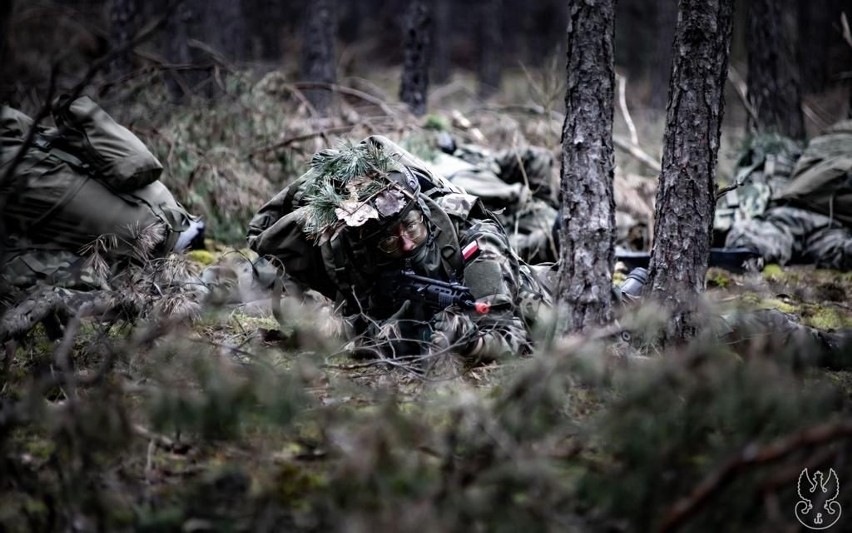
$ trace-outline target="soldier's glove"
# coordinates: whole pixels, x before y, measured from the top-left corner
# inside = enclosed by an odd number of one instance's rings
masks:
[[[449,350],[462,355],[468,355],[478,344],[478,328],[471,318],[466,314],[449,309],[445,309],[434,316],[432,320],[433,332],[431,338],[431,345],[437,350]]]
[[[382,322],[373,322],[361,336],[350,342],[347,348],[355,357],[377,357],[394,355],[395,344],[402,340],[402,334],[399,321],[404,318],[412,303],[407,299],[394,314]]]

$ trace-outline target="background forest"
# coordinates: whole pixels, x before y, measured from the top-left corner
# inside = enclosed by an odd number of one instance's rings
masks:
[[[325,308],[282,299],[282,320],[255,310],[192,302],[186,289],[169,281],[215,264],[239,271],[252,256],[243,246],[248,220],[263,202],[302,173],[309,156],[343,138],[357,140],[375,132],[399,140],[434,128],[495,149],[535,144],[551,149],[560,161],[566,106],[566,35],[572,1],[236,0],[6,1],[0,2],[0,97],[31,116],[44,116],[45,104],[60,93],[86,93],[148,144],[166,167],[162,179],[187,208],[208,222],[207,248],[109,281],[110,312],[96,318],[74,313],[57,340],[40,325],[7,340],[0,362],[0,530],[353,531],[557,530],[561,531],[730,530],[795,531],[798,477],[803,468],[838,473],[841,505],[852,514],[852,414],[852,376],[842,363],[819,367],[807,346],[782,346],[763,336],[736,347],[705,340],[659,351],[633,346],[635,357],[622,357],[625,341],[602,334],[568,335],[543,344],[534,357],[473,369],[452,379],[429,380],[409,367],[351,360],[341,350],[343,341],[330,334]],[[735,4],[717,173],[719,184],[728,181],[742,145],[762,125],[805,140],[852,113],[852,44],[847,3],[836,0],[757,2],[771,7],[759,19],[744,1]],[[614,6],[614,93],[615,197],[618,210],[651,224],[661,159],[678,1],[619,0]],[[711,268],[707,273],[708,300],[717,306],[779,309],[827,332],[852,327],[851,274],[771,265],[762,272],[737,275]],[[761,84],[755,64],[778,64],[789,87],[768,111],[753,99]],[[637,331],[659,329],[663,313],[648,304],[618,317]]]

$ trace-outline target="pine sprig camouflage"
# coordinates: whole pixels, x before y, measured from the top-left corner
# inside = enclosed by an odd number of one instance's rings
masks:
[[[305,197],[306,204],[302,211],[303,230],[309,235],[319,238],[341,221],[335,212],[344,201],[368,202],[393,183],[388,178],[388,173],[396,167],[395,159],[383,151],[382,147],[369,143],[354,144],[345,140],[337,149],[329,149],[319,152],[313,156],[310,165],[313,176],[306,184]]]

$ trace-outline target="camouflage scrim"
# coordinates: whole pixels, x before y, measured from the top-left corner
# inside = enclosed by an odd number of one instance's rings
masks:
[[[506,150],[494,153],[484,148],[473,145],[461,145],[451,155],[440,153],[433,157],[432,165],[436,173],[445,176],[449,181],[481,199],[484,205],[494,213],[506,230],[511,247],[523,260],[534,263],[555,260],[557,253],[552,237],[552,229],[557,213],[553,182],[553,154],[548,150],[538,147]]]
[[[738,186],[725,194],[717,203],[713,228],[719,231],[728,231],[735,222],[750,219],[763,213],[779,195],[784,186],[788,183],[797,159],[801,153],[801,147],[794,141],[775,134],[759,136],[753,139],[748,148],[739,159],[732,180]]]
[[[753,247],[760,251],[766,263],[776,263],[780,265],[791,263],[814,264],[819,267],[840,270],[852,270],[852,234],[849,229],[828,217],[815,212],[793,207],[775,207],[769,209],[761,216],[734,224],[726,238],[725,247]]]
[[[726,195],[717,205],[715,230],[727,231],[725,246],[746,246],[758,249],[766,262],[782,264],[795,263],[815,264],[820,267],[844,270],[852,269],[852,234],[849,229],[852,218],[852,126],[852,121],[843,121],[810,141],[802,153],[793,141],[776,136],[759,137],[740,161],[736,177],[739,187]]]

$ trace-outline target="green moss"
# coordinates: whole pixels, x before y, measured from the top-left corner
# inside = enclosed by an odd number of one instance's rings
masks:
[[[831,330],[852,327],[852,317],[840,313],[838,309],[832,307],[819,305],[808,306],[808,308],[803,314],[803,321],[805,324],[821,330]]]
[[[799,307],[790,303],[774,298],[764,298],[758,304],[759,309],[776,309],[784,313],[796,313],[799,311]]]
[[[779,265],[775,264],[769,264],[764,267],[762,272],[762,276],[766,279],[771,280],[779,280],[783,278],[784,274],[784,270]]]
[[[440,131],[447,131],[450,129],[450,125],[448,121],[445,117],[438,115],[430,114],[425,117],[423,128]]]
[[[706,280],[708,287],[727,288],[731,283],[731,279],[728,273],[721,269],[715,268],[711,268],[707,270]]]
[[[188,259],[197,263],[207,266],[213,264],[215,261],[215,256],[210,252],[206,250],[192,250],[186,254]]]

